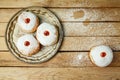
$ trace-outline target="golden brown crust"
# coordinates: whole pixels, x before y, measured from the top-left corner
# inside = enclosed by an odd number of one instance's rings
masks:
[[[50,45],[53,45],[57,43],[59,36],[59,32],[57,28],[55,26],[56,31],[57,30],[55,34],[57,36],[56,40]]]
[[[88,52],[88,56],[93,65],[97,66],[98,68],[99,66],[96,65],[95,62],[90,54],[91,50],[95,47],[91,48],[89,54]]]
[[[40,49],[40,43],[39,46],[27,55],[27,56],[31,56],[35,54],[39,51],[40,51],[41,47]]]
[[[34,27],[31,32],[32,32],[36,31],[40,23],[40,22],[37,16],[36,21],[36,23]]]

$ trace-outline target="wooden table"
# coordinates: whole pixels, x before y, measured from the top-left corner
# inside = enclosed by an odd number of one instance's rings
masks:
[[[0,0],[0,80],[89,80],[97,80],[95,79],[102,80],[120,80],[120,0]],[[18,11],[23,8],[27,7],[30,6],[40,6],[45,7],[49,9],[58,16],[63,26],[65,34],[64,35],[64,40],[62,45],[56,56],[55,56],[50,60],[44,63],[40,64],[30,64],[20,61],[13,56],[9,51],[6,45],[5,40],[5,32],[7,24],[11,17]],[[91,47],[102,44],[108,45],[113,49],[114,53],[114,57],[113,61],[108,67],[104,68],[99,68],[92,64],[88,56],[89,51]]]

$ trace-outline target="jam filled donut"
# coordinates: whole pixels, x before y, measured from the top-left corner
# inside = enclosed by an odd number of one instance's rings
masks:
[[[106,67],[107,66],[112,62],[113,58],[113,53],[110,47],[104,45],[100,45],[100,46],[93,47],[90,52],[89,55],[92,62],[97,66],[102,67]]]
[[[31,12],[22,12],[19,16],[17,22],[20,27],[24,32],[28,32],[28,33],[36,31],[37,28],[39,24],[39,20],[37,16]]]
[[[55,44],[58,40],[58,31],[55,26],[52,25],[47,23],[43,23],[38,27],[37,31],[36,36],[39,42],[44,46],[49,46]]]
[[[19,38],[18,39],[17,44],[16,45],[19,51],[23,54],[28,56],[32,56],[32,55],[37,53],[40,49],[40,45],[38,41],[35,39],[33,35],[27,34],[25,35],[24,35]]]

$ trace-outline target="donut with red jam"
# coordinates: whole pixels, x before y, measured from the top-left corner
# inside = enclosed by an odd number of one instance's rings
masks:
[[[105,45],[101,45],[99,46],[93,47],[90,52],[89,55],[90,59],[96,66],[101,67],[106,67],[107,66],[112,62],[113,58],[113,53],[110,47]]]
[[[47,46],[54,45],[58,40],[58,31],[56,27],[55,26],[48,23],[44,23],[46,22],[43,23],[40,25],[39,26],[36,33],[36,36],[38,40],[43,46]]]
[[[37,28],[39,25],[39,20],[37,16],[31,12],[22,12],[19,16],[17,22],[20,27],[22,30],[23,31],[28,33],[35,32]]]
[[[30,34],[25,34],[27,35],[24,35],[18,38],[18,40],[16,44],[16,45],[18,49],[21,53],[21,54],[29,56],[33,56],[32,55],[37,53],[40,49],[40,45],[38,41],[36,40],[34,36]]]

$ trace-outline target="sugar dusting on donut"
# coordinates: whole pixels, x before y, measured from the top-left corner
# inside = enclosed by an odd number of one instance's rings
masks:
[[[34,31],[34,27],[35,28],[38,26],[39,22],[38,21],[38,17],[34,14],[31,12],[22,12],[19,16],[17,22],[19,26],[20,24],[20,26],[23,31],[32,32]],[[36,26],[36,24],[37,24],[37,25]]]
[[[36,36],[39,42],[44,46],[48,46],[52,45],[56,43],[58,39],[58,31],[55,26],[48,23],[43,23],[38,27],[37,31]]]
[[[18,39],[17,44],[16,45],[18,49],[22,54],[26,55],[35,54],[38,50],[40,47],[39,42],[35,39],[33,35],[29,34],[25,34],[27,35],[24,35],[19,38]]]
[[[101,46],[97,46],[91,49],[90,53],[90,57],[93,63],[95,63],[97,66],[102,67],[106,67],[107,66],[112,62],[113,58],[113,53],[110,47],[103,45],[99,45]]]

